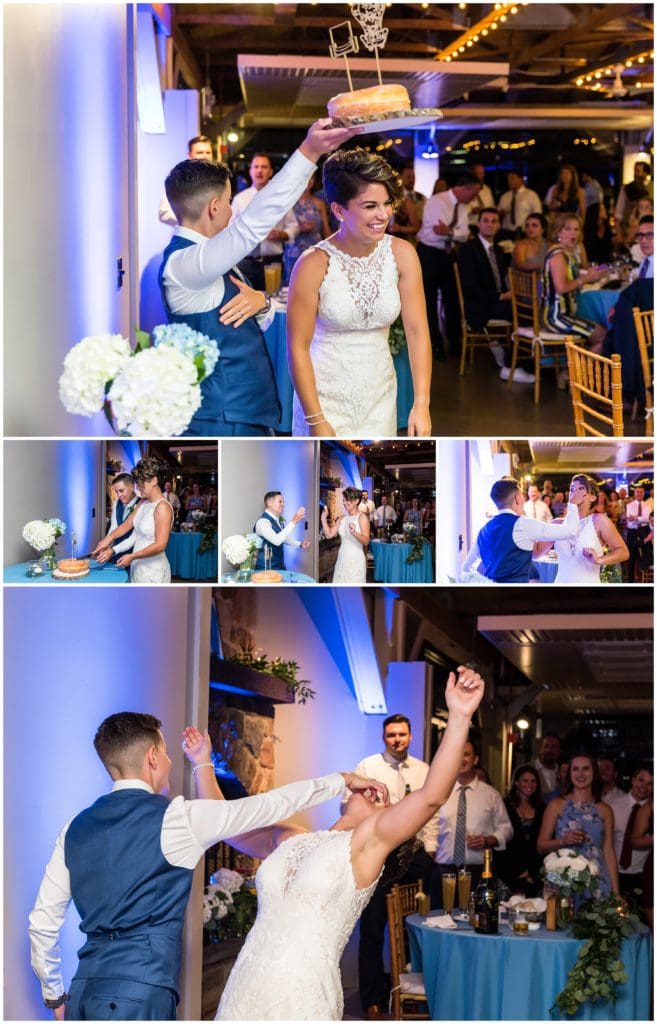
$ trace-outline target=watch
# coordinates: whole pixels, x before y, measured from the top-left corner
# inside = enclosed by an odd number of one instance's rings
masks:
[[[44,999],[44,1005],[49,1009],[55,1009],[59,1007],[69,1000],[69,995],[65,991],[61,996],[56,999]]]

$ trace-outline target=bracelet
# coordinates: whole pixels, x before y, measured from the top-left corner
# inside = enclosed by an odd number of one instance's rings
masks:
[[[44,1005],[49,1009],[55,1009],[61,1006],[70,999],[68,993],[64,992],[61,996],[56,999],[44,999]]]
[[[192,770],[193,775],[195,776],[197,772],[201,769],[206,767],[210,767],[214,769],[214,765],[213,762],[206,762],[201,764],[200,764],[193,767]]]
[[[271,297],[266,295],[264,292],[266,301],[264,307],[259,311],[257,315],[259,316],[266,313],[270,311],[271,307]]]
[[[304,421],[310,425],[315,425],[314,421],[320,423],[325,421],[324,415],[322,411],[312,414],[304,416]]]

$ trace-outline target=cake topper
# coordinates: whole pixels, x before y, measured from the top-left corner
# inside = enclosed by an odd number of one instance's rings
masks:
[[[346,21],[329,28],[329,33],[331,40],[331,44],[329,50],[330,56],[335,59],[343,56],[345,60],[346,71],[349,85],[349,91],[353,93],[353,87],[347,57],[348,53],[357,53],[359,49],[357,40],[353,35],[351,23]]]
[[[364,31],[360,38],[365,48],[374,52],[376,63],[379,85],[383,86],[379,60],[378,49],[385,46],[388,36],[388,29],[381,27],[385,10],[385,3],[352,3],[352,14]]]

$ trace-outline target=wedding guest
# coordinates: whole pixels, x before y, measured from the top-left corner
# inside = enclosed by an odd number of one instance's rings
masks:
[[[622,186],[617,199],[614,210],[614,216],[617,222],[622,222],[627,216],[627,209],[632,200],[628,197],[627,190],[631,184],[637,185],[640,190],[644,190],[652,197],[652,193],[651,168],[649,163],[645,161],[636,161],[634,165],[633,174],[633,182]]]
[[[376,510],[375,502],[370,498],[369,493],[366,489],[363,489],[361,493],[361,500],[358,507],[358,512],[364,512],[372,523]]]
[[[503,850],[512,837],[513,831],[507,812],[501,797],[495,789],[478,778],[475,769],[479,759],[472,742],[468,741],[464,744],[462,762],[456,782],[448,798],[439,809],[438,841],[431,887],[431,907],[442,907],[442,875],[446,872],[454,872],[464,866],[471,872],[471,888],[475,889],[481,878],[484,849]]]
[[[566,518],[562,524],[546,523],[528,518],[523,513],[523,495],[516,480],[504,478],[493,484],[490,496],[498,511],[482,528],[463,563],[462,572],[466,573],[480,563],[479,572],[496,583],[529,582],[534,543],[540,540],[566,539],[575,536],[579,528],[577,504],[569,504]]]
[[[513,892],[522,893],[529,897],[541,895],[543,886],[540,873],[542,861],[536,846],[545,807],[543,803],[538,773],[534,767],[526,763],[516,768],[509,792],[504,802],[513,830],[513,835],[503,851],[495,854],[495,872]]]
[[[586,339],[592,351],[600,351],[605,334],[605,328],[578,315],[575,298],[585,282],[592,284],[602,279],[607,271],[589,269],[585,278],[579,274],[581,224],[578,216],[566,213],[556,215],[551,230],[552,244],[547,253],[544,266],[541,306],[541,319],[544,327],[551,332],[571,335]]]
[[[408,344],[414,399],[406,425],[408,436],[429,436],[431,429],[429,406],[431,355],[418,258],[411,244],[386,234],[386,227],[403,191],[398,176],[382,157],[357,148],[335,152],[323,165],[323,179],[329,206],[340,224],[336,233],[302,255],[295,266],[290,287],[287,322],[288,358],[294,387],[293,434],[307,436],[386,437],[397,436],[396,374],[388,342],[389,326],[401,315]]]
[[[264,264],[279,263],[282,269],[284,244],[294,242],[299,232],[299,223],[292,209],[288,209],[267,235],[238,265],[247,280],[258,290],[265,290]],[[264,188],[273,177],[274,173],[271,159],[267,154],[255,153],[252,158],[249,167],[251,186],[234,196],[231,204],[232,220],[239,218],[244,212],[260,190]],[[302,195],[308,191],[307,185]]]
[[[192,485],[191,494],[185,499],[185,511],[188,513],[195,510],[206,511],[206,504],[200,490],[200,485],[197,483],[193,483]]]
[[[396,517],[395,509],[388,503],[388,496],[385,494],[381,494],[381,505],[376,509],[375,516],[378,529],[384,529],[394,524]]]
[[[449,186],[447,180],[444,178],[437,178],[434,184],[432,191],[432,195],[439,194],[448,191]]]
[[[558,773],[559,761],[561,753],[561,742],[559,736],[552,732],[546,732],[541,739],[537,758],[533,761],[533,766],[538,775],[541,793],[543,797],[552,792],[557,788],[559,782]]]
[[[634,489],[633,497],[626,507],[626,527],[627,547],[629,552],[628,571],[628,583],[634,583],[637,567],[642,560],[644,544],[650,531],[649,515],[653,510],[653,500],[646,496],[645,488],[637,484]]]
[[[507,175],[508,190],[501,197],[498,204],[498,209],[502,220],[503,238],[515,239],[531,213],[542,213],[541,200],[536,192],[526,186],[522,175],[516,171],[510,171]]]
[[[600,782],[595,761],[590,755],[578,754],[571,758],[563,797],[554,798],[546,807],[537,844],[538,852],[543,855],[564,848],[572,848],[597,865],[599,892],[603,896],[619,892],[618,869],[613,843],[614,827],[614,814],[611,808],[600,799]]]
[[[292,212],[298,224],[298,233],[294,239],[285,242],[283,256],[283,279],[285,283],[289,282],[292,270],[299,257],[309,248],[328,236],[331,232],[326,204],[316,193],[319,179],[319,172],[315,172],[311,177],[306,188],[293,207]]]
[[[613,807],[614,802],[625,797],[627,793],[617,786],[618,773],[615,760],[609,756],[602,756],[597,758],[598,770],[601,782],[601,798]]]
[[[536,273],[540,279],[548,249],[547,234],[548,229],[547,220],[542,213],[533,213],[528,216],[524,223],[524,235],[515,241],[512,256],[512,267],[520,271]]]
[[[545,523],[551,522],[553,517],[550,509],[541,498],[539,487],[535,484],[528,485],[527,498],[523,507],[525,515],[532,519],[535,519]]]
[[[135,489],[135,484],[132,476],[128,473],[121,473],[112,479],[112,487],[117,499],[112,502],[110,528],[103,541],[107,539],[131,514],[140,500],[139,496]],[[133,529],[114,543],[105,548],[98,556],[97,561],[104,563],[110,561],[115,564],[122,554],[132,549],[135,541]]]
[[[642,907],[648,927],[653,928],[654,878],[654,802],[652,797],[638,810],[634,823],[631,836],[632,850],[647,851],[647,856],[643,866],[641,883],[643,891]]]
[[[170,480],[166,480],[164,484],[164,488],[163,492],[166,499],[172,507],[175,513],[179,513],[181,509],[181,503],[179,498],[172,487],[172,483]]]
[[[620,894],[634,902],[640,899],[643,868],[648,855],[648,847],[636,848],[631,838],[638,812],[653,797],[653,769],[647,765],[640,765],[633,773],[629,792],[623,794],[613,802],[614,824],[614,847],[619,866],[619,876]]]
[[[422,532],[422,511],[419,506],[419,499],[416,497],[411,497],[410,507],[407,507],[404,516],[404,523],[414,526],[416,531],[418,534]]]
[[[32,966],[39,980],[46,1005],[58,1020],[70,1020],[176,1020],[184,917],[196,865],[210,846],[254,829],[272,825],[299,810],[312,807],[340,795],[346,787],[388,798],[385,785],[347,773],[327,775],[235,801],[167,799],[171,763],[159,720],[150,714],[123,712],[106,717],[96,732],[94,746],[113,783],[112,790],[69,821],[60,832],[29,919]],[[78,911],[85,940],[78,954],[80,962],[67,995],[64,987],[59,938],[71,900]],[[194,771],[197,782],[215,770],[209,758]]]
[[[393,234],[403,237],[412,244],[416,244],[416,237],[421,223],[423,209],[427,199],[422,193],[415,191],[415,173],[413,165],[405,166],[400,172],[403,189],[403,198],[392,219],[389,224],[388,231]]]
[[[206,135],[199,135],[189,140],[188,145],[188,159],[193,160],[201,160],[213,162],[213,155],[212,142]],[[178,227],[178,220],[167,198],[166,192],[164,192],[161,198],[158,217],[160,221],[164,224],[173,228]]]
[[[580,186],[577,172],[574,166],[570,164],[562,164],[559,173],[557,182],[550,187],[545,199],[545,205],[551,215],[559,213],[570,213],[577,214],[582,222],[584,222],[586,207],[586,201],[584,191]]]
[[[272,365],[261,328],[253,316],[264,312],[268,302],[264,294],[249,287],[235,272],[233,267],[263,239],[303,191],[318,158],[358,133],[360,129],[331,128],[325,119],[311,126],[303,143],[273,180],[259,191],[242,215],[231,222],[229,167],[202,161],[185,161],[172,170],[166,182],[167,195],[180,223],[163,255],[160,280],[168,321],[185,323],[216,340],[220,354],[214,372],[201,383],[202,403],[186,431],[187,436],[238,436],[271,435],[280,421],[280,407]]]
[[[354,770],[359,774],[364,774],[386,784],[393,805],[404,799],[408,794],[421,788],[429,771],[429,765],[408,753],[412,740],[411,721],[403,714],[394,714],[385,719],[382,726],[384,751],[363,759]],[[358,958],[359,968],[359,992],[366,1020],[381,1019],[382,1007],[387,1003],[383,958],[384,935],[387,922],[386,897],[393,883],[384,883],[377,886],[370,902],[361,916]],[[404,876],[397,879],[395,883],[401,885],[423,880],[425,892],[429,891],[434,856],[437,844],[438,819],[435,814],[417,834],[419,846]]]
[[[306,538],[302,541],[296,540],[290,536],[295,527],[304,519],[306,512],[304,507],[299,507],[287,525],[283,517],[284,505],[284,497],[280,491],[269,491],[263,496],[264,510],[254,525],[254,532],[263,539],[263,547],[258,549],[256,561],[256,570],[263,570],[265,566],[265,544],[271,547],[271,563],[270,568],[275,571],[286,570],[284,549],[285,545],[306,550],[310,547],[310,540]]]
[[[551,507],[551,511],[554,518],[559,518],[566,514],[567,504],[565,500],[565,493],[562,489],[555,492]]]
[[[469,234],[467,206],[482,188],[478,178],[469,172],[463,172],[457,179],[455,186],[445,192],[435,194],[427,200],[423,212],[422,223],[417,236],[418,243],[417,251],[422,271],[422,278],[433,357],[443,362],[449,353],[458,353],[460,346],[460,313],[456,292],[453,268],[455,245],[466,242]],[[439,292],[442,298],[445,318],[446,342],[443,337],[438,320],[437,305]]]
[[[480,190],[468,205],[468,218],[471,232],[476,235],[479,229],[479,221],[482,211],[486,208],[495,208],[495,202],[493,194],[485,179],[486,168],[484,163],[476,162],[469,167],[469,169],[479,181],[481,186]]]

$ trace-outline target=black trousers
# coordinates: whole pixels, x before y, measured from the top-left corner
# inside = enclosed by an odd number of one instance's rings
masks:
[[[435,356],[444,358],[448,354],[458,354],[460,350],[460,325],[461,319],[454,273],[454,255],[433,247],[418,243],[417,251],[421,266],[423,283],[432,348]],[[446,339],[443,339],[438,320],[437,301],[439,292],[441,293],[444,311]]]
[[[429,891],[433,859],[422,849],[416,855],[409,869],[403,877],[383,886],[377,886],[371,900],[361,915],[360,924],[360,936],[358,956],[359,968],[359,987],[362,1006],[365,1012],[371,1006],[376,1005],[384,1007],[387,1003],[389,993],[383,963],[383,951],[385,932],[387,922],[386,897],[394,884],[403,885],[422,880],[425,893]]]
[[[627,536],[626,541],[629,553],[628,570],[628,582],[633,584],[635,577],[635,573],[637,565],[642,568],[647,568],[649,564],[652,551],[648,552],[645,550],[648,546],[645,539],[650,531],[649,526],[640,526],[636,528],[627,529]]]

